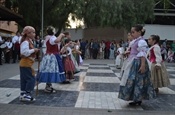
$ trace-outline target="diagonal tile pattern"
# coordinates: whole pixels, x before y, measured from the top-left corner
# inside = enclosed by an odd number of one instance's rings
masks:
[[[175,111],[175,65],[167,65],[167,69],[170,75],[171,86],[163,88],[160,88],[160,92],[156,99],[147,101],[144,101],[142,105],[134,107],[128,106],[128,102],[122,100],[117,98],[118,97],[118,93],[120,81],[120,70],[116,68],[114,64],[86,64],[86,63],[80,66],[81,72],[75,74],[75,81],[72,81],[71,84],[61,84],[57,83],[52,85],[58,92],[51,94],[44,93],[45,84],[40,82],[39,86],[39,93],[36,97],[36,103],[23,103],[19,102],[18,98],[20,91],[20,86],[19,75],[14,76],[6,80],[0,81],[0,103],[12,104],[27,105],[45,106],[58,107],[68,107],[85,108],[106,109],[110,109],[133,110],[148,110],[165,111],[163,110],[171,111]]]

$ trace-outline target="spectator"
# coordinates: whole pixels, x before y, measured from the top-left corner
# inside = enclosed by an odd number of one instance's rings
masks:
[[[0,46],[0,65],[2,65],[2,48]],[[0,38],[0,45],[2,45],[3,41],[1,35]]]

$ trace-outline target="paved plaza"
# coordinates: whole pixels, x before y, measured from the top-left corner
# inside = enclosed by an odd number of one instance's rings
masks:
[[[133,115],[137,114],[150,115],[161,115],[175,115],[175,64],[166,63],[168,74],[169,72],[170,78],[171,86],[165,88],[161,88],[159,93],[156,98],[148,101],[144,100],[141,106],[137,106],[133,107],[128,105],[128,102],[118,99],[118,95],[120,80],[120,70],[116,68],[114,64],[114,60],[85,60],[82,66],[80,66],[81,72],[76,74],[75,75],[75,81],[72,81],[71,84],[53,84],[53,86],[57,91],[56,93],[50,94],[44,92],[45,84],[41,83],[39,84],[39,88],[38,95],[34,97],[36,98],[36,102],[32,103],[25,103],[19,101],[20,86],[18,64],[12,64],[0,66],[0,115],[25,115],[86,115],[112,115],[116,114],[121,115]],[[37,61],[34,66],[37,71]]]

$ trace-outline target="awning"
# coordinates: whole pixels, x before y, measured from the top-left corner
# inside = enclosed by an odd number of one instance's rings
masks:
[[[15,13],[7,8],[1,5],[0,6],[0,20],[3,21],[19,21],[23,19],[24,18],[20,15],[16,13]]]

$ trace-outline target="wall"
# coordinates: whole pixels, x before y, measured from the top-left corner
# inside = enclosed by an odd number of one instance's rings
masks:
[[[90,28],[84,29],[84,39],[88,39],[88,40],[92,39],[105,40],[115,40],[119,41],[121,39],[126,39],[126,35],[127,35],[125,30],[123,29],[119,29],[110,27],[107,27],[103,28]]]
[[[0,31],[1,35],[0,33],[1,36],[6,36],[6,37],[11,35],[15,35],[16,31],[17,33],[18,28],[16,22],[12,21],[0,21]]]
[[[64,31],[66,31],[70,32],[71,36],[72,41],[73,40],[82,39],[83,37],[83,31],[85,30],[81,29],[67,29]]]
[[[148,39],[150,35],[154,34],[159,35],[161,40],[167,39],[168,40],[175,40],[175,26],[171,25],[158,25],[150,24],[146,24],[145,26],[146,32],[144,36],[147,40]]]

